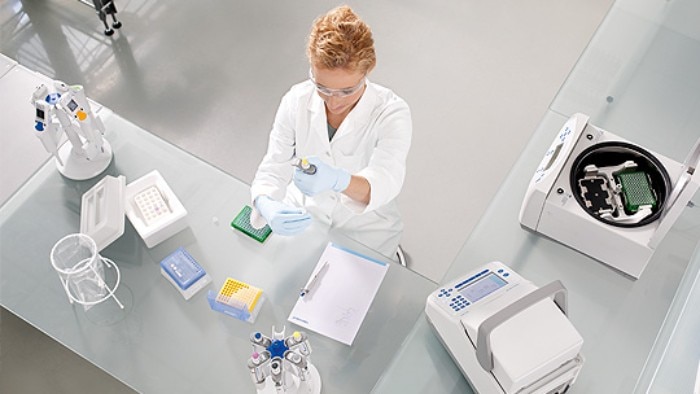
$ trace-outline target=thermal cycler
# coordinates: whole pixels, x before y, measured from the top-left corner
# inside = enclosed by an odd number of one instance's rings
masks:
[[[580,352],[584,341],[567,317],[567,293],[561,282],[556,281],[539,288],[500,262],[491,262],[480,268],[448,283],[429,295],[426,304],[426,316],[441,341],[476,392],[483,394],[520,394],[533,393],[562,394],[575,382],[584,360]]]

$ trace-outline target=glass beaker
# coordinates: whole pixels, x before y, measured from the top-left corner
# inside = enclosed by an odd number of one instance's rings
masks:
[[[85,234],[76,233],[67,235],[58,241],[51,250],[50,258],[52,266],[57,272],[68,297],[71,303],[76,302],[84,306],[86,310],[110,297],[114,298],[121,309],[123,306],[114,295],[120,279],[119,270],[115,264],[99,255],[95,241]],[[105,280],[105,267],[115,269],[117,278],[114,287],[110,289]]]

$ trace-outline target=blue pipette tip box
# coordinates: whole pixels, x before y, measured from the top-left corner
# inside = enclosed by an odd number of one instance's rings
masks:
[[[160,265],[162,274],[183,296],[187,300],[212,281],[211,278],[189,253],[181,246],[161,261]]]

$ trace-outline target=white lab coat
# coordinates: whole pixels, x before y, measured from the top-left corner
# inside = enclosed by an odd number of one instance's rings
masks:
[[[274,199],[298,206],[304,206],[312,215],[313,219],[333,229],[339,229],[351,238],[388,256],[394,256],[404,227],[395,201],[403,185],[406,169],[406,160],[412,137],[412,123],[409,108],[405,101],[386,88],[369,82],[361,98],[339,127],[331,142],[328,138],[327,123],[324,104],[311,81],[305,81],[292,87],[284,96],[278,109],[269,139],[268,150],[261,163],[251,186],[252,200],[261,195],[268,195]],[[366,205],[352,200],[343,194],[330,191],[311,197],[303,195],[292,181],[294,167],[289,164],[298,158],[316,155],[330,165],[346,169],[352,174],[362,176],[369,181],[371,188],[370,204]]]

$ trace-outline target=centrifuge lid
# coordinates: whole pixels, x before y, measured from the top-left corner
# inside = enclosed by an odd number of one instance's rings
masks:
[[[697,170],[700,165],[700,139],[698,139],[693,147],[684,163],[684,169],[687,171],[689,167],[695,170]]]
[[[650,239],[649,246],[655,249],[675,222],[692,197],[694,196],[700,185],[700,171],[697,170],[700,165],[700,139],[698,139],[683,164],[681,176],[677,180],[673,189],[669,195],[667,202],[667,207],[654,234]]]
[[[675,186],[669,196],[669,200],[670,204],[681,203],[684,207],[689,201],[676,201],[690,181],[696,171],[697,171],[700,164],[700,138],[695,144],[693,148],[689,153],[682,167],[682,172]],[[692,199],[692,195],[688,197]]]

